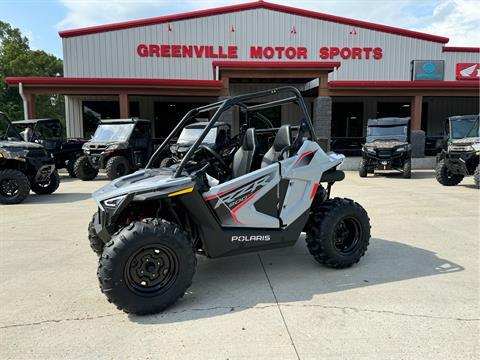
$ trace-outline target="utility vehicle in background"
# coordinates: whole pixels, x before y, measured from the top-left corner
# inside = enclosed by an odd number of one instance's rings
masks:
[[[74,168],[75,161],[83,154],[82,147],[85,142],[83,139],[71,138],[66,138],[63,129],[61,122],[57,119],[50,118],[48,119],[36,119],[16,121],[12,123],[21,130],[21,135],[25,141],[34,142],[43,145],[48,152],[53,155],[55,162],[56,169],[66,169],[71,177],[75,177]]]
[[[412,148],[410,142],[410,118],[399,118],[391,117],[389,118],[369,119],[367,126],[367,134],[366,141],[362,148],[362,159],[359,166],[359,177],[366,177],[368,173],[372,174],[377,170],[397,170],[403,173],[404,178],[411,178],[411,162]]]
[[[45,149],[42,145],[34,143],[23,141],[21,135],[15,127],[9,120],[6,115],[0,112],[0,203],[5,204],[15,204],[24,201],[28,196],[31,190],[38,194],[50,194],[57,190],[60,184],[60,180],[53,158]]]
[[[295,244],[303,230],[306,234],[308,250],[319,263],[335,268],[345,268],[358,262],[365,252],[370,241],[370,222],[366,211],[353,200],[331,196],[332,184],[344,179],[344,173],[335,168],[344,161],[344,156],[333,153],[326,154],[318,144],[308,111],[299,91],[293,87],[283,87],[234,97],[189,111],[153,155],[145,169],[117,179],[93,194],[99,208],[89,226],[89,238],[93,249],[99,256],[98,277],[101,289],[111,303],[127,312],[139,314],[155,313],[164,309],[182,297],[191,284],[196,268],[196,254],[214,258],[291,246]],[[294,136],[291,125],[284,125],[274,130],[275,135],[271,148],[261,149],[257,137],[259,129],[248,128],[244,133],[230,163],[225,162],[221,154],[202,144],[225,112],[237,106],[249,114],[265,109],[293,104],[299,107],[303,119]],[[169,167],[153,168],[157,157],[192,119],[208,115],[213,114],[199,136],[180,162]],[[248,101],[273,97],[279,99],[247,106]],[[219,169],[229,174],[225,180],[214,178]]]
[[[437,155],[436,178],[439,183],[445,186],[453,186],[459,184],[465,176],[473,175],[475,187],[480,189],[480,167],[479,163],[480,153],[480,140],[479,115],[466,115],[464,116],[453,116],[448,118],[446,122],[444,147],[441,152]]]
[[[97,176],[100,169],[105,169],[108,178],[112,180],[130,173],[145,166],[152,153],[153,146],[152,141],[151,121],[135,118],[129,119],[102,120],[98,126],[91,140],[82,145],[84,154],[77,159],[74,168],[75,175],[82,180],[86,181],[94,179]]]

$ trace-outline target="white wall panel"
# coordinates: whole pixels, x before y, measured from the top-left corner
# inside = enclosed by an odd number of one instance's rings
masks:
[[[172,22],[172,32],[167,31],[169,24],[161,24],[72,37],[63,39],[65,77],[157,78],[188,79],[213,79],[212,63],[213,59],[203,58],[175,58],[139,57],[136,51],[138,44],[220,45],[225,48],[230,45],[238,45],[238,60],[251,61],[249,54],[250,46],[304,46],[308,48],[309,61],[327,61],[319,59],[319,48],[323,46],[352,47],[381,47],[383,51],[383,58],[379,60],[370,59],[354,60],[335,59],[342,63],[337,76],[337,80],[410,80],[410,60],[445,60],[445,80],[455,80],[455,62],[479,62],[478,53],[443,53],[441,49],[443,44],[356,27],[357,35],[351,35],[352,26],[298,16],[265,9],[254,9],[232,13]],[[290,34],[291,26],[296,26],[296,34]],[[230,31],[231,26],[235,27],[235,32]],[[279,61],[275,58],[270,61]]]

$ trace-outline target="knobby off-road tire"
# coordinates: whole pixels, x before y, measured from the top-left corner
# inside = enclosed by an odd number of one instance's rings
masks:
[[[411,159],[407,159],[409,160],[406,160],[403,166],[403,178],[409,179],[411,178],[411,174],[412,164]]]
[[[51,194],[57,190],[60,184],[60,178],[57,170],[54,170],[47,181],[38,183],[39,182],[32,182],[31,185],[31,190],[36,193],[36,194],[41,195]]]
[[[95,212],[88,226],[88,237],[91,249],[99,256],[101,256],[103,251],[104,245],[104,243],[97,234],[94,227],[94,221],[96,214]]]
[[[71,178],[75,178],[77,177],[75,173],[75,165],[76,159],[72,157],[68,161],[67,159],[66,169],[68,173]]]
[[[453,186],[457,185],[462,181],[464,177],[463,175],[455,174],[449,174],[447,166],[445,164],[444,160],[442,160],[437,163],[435,174],[436,180],[441,184],[445,186]]]
[[[83,155],[78,158],[75,162],[74,167],[74,172],[76,176],[77,177],[83,181],[89,181],[94,179],[98,174],[98,170],[93,167],[90,163],[87,156]]]
[[[192,242],[187,233],[176,225],[160,219],[150,219],[152,220],[131,223],[117,234],[113,236],[111,241],[106,244],[100,259],[97,273],[101,290],[110,302],[114,303],[118,308],[126,312],[141,315],[159,312],[170,306],[180,298],[190,286],[196,269],[196,259]]]
[[[359,168],[359,176],[363,178],[366,177],[367,177],[367,166],[365,158],[360,161]]]
[[[318,263],[334,268],[345,268],[357,263],[365,253],[369,244],[370,236],[370,221],[367,213],[362,206],[350,199],[338,198],[334,198],[321,203],[315,201],[312,203],[311,214],[306,227],[306,240],[308,249]]]
[[[476,168],[474,174],[474,184],[477,189],[480,189],[480,163]]]
[[[162,160],[160,163],[160,167],[169,167],[175,163],[175,162],[171,157],[167,157],[163,159]]]
[[[30,191],[30,184],[29,180],[25,174],[20,171],[12,169],[7,169],[3,170],[0,170],[0,204],[15,204],[23,202],[28,196]]]
[[[107,161],[106,168],[106,173],[109,179],[113,180],[119,177],[121,177],[130,173],[131,169],[129,161],[125,157],[121,156],[113,156]]]

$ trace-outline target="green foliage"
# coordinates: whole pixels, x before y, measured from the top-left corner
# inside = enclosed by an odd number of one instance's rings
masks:
[[[23,104],[17,88],[9,88],[4,79],[9,76],[29,76],[54,77],[63,75],[63,65],[61,60],[52,55],[40,50],[31,50],[28,39],[21,34],[20,30],[16,28],[12,28],[10,24],[0,21],[0,111],[4,112],[13,120],[23,119]],[[59,118],[63,123],[65,116],[64,97],[61,95],[49,95],[44,94],[36,96],[36,117],[40,118],[49,117]]]

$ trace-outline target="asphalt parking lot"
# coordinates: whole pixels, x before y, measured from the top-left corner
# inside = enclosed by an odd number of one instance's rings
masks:
[[[473,179],[468,178],[459,186],[447,188],[435,182],[432,171],[418,171],[410,181],[396,175],[359,178],[356,172],[349,172],[345,181],[334,186],[333,195],[349,197],[359,202],[367,209],[372,221],[372,239],[367,254],[357,265],[345,270],[333,270],[318,265],[308,253],[302,236],[295,247],[255,254],[212,260],[200,258],[193,284],[186,296],[173,307],[161,314],[143,317],[127,315],[115,309],[99,291],[96,276],[96,258],[87,244],[86,227],[96,206],[89,193],[105,184],[105,180],[83,182],[65,177],[58,192],[50,196],[31,195],[22,205],[1,206],[0,265],[0,358],[152,358],[237,359],[241,358],[316,359],[479,359],[479,234],[480,192],[472,187]]]

